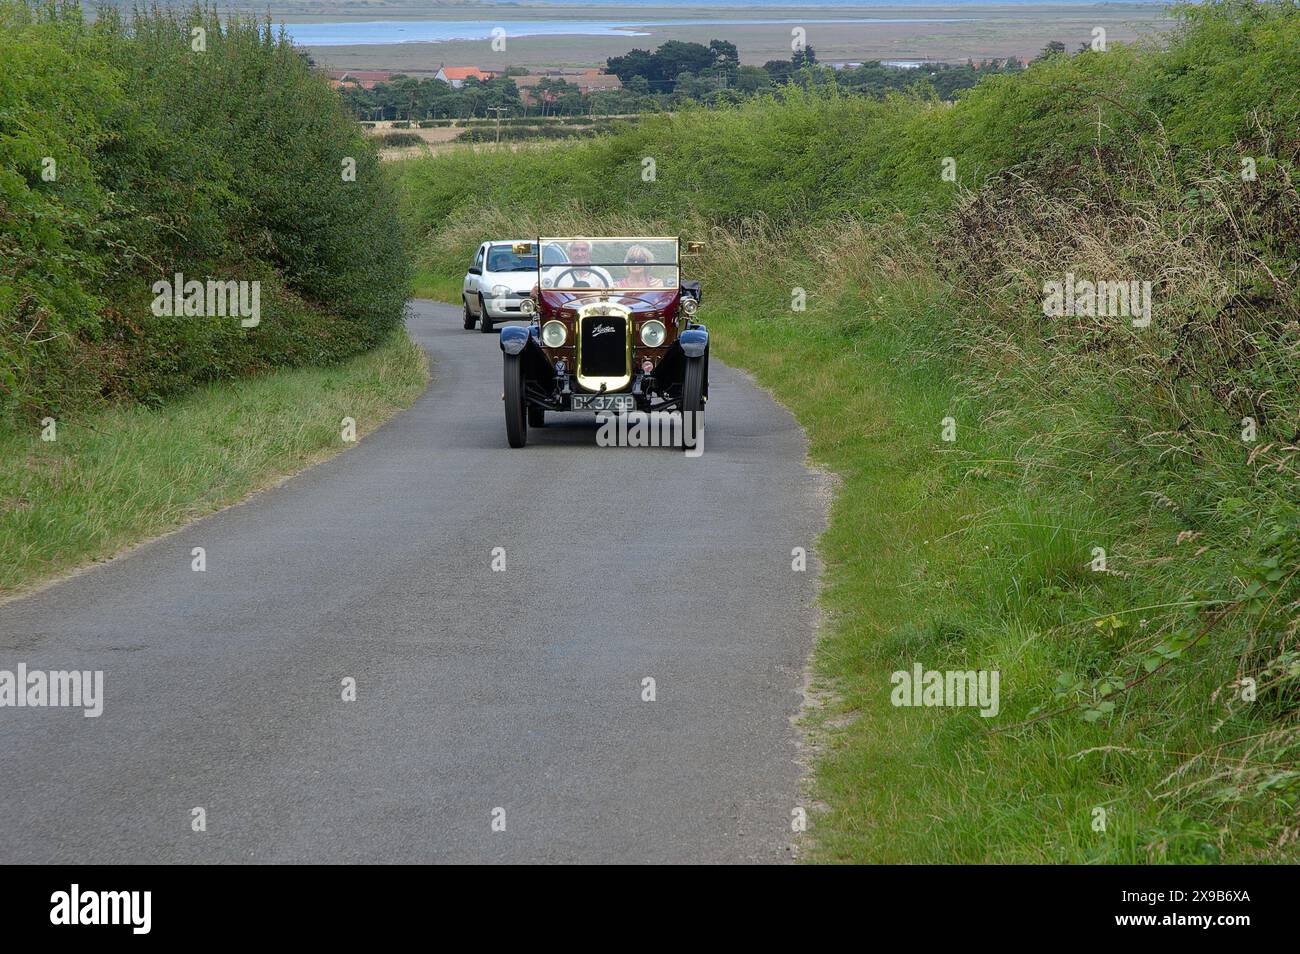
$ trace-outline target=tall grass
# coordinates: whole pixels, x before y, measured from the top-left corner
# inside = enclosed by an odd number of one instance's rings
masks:
[[[816,825],[814,856],[827,860],[1128,862],[1294,860],[1300,795],[1300,467],[1300,296],[1296,288],[1300,225],[1295,177],[1300,148],[1300,14],[1294,3],[1224,2],[1189,7],[1169,44],[1053,58],[1016,77],[991,77],[952,106],[901,97],[882,104],[794,91],[737,109],[656,119],[618,135],[533,156],[445,157],[408,163],[402,176],[406,216],[431,288],[452,292],[472,249],[485,235],[679,233],[711,241],[707,255],[687,265],[703,279],[717,356],[749,368],[791,406],[809,432],[813,456],[843,477],[825,538],[827,623],[815,657],[820,678],[839,692],[813,788],[830,810]],[[991,721],[969,710],[894,708],[888,675],[919,662],[927,668],[999,670],[1003,710]],[[1071,272],[1095,280],[1139,279],[1153,284],[1152,325],[1141,329],[1124,318],[1045,317],[1043,284]],[[792,311],[795,288],[806,293],[806,311]],[[958,181],[940,176],[951,157]],[[951,417],[957,440],[941,439]]]

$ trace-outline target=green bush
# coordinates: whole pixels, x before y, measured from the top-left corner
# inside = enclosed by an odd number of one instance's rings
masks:
[[[510,142],[574,139],[602,134],[614,128],[609,124],[586,124],[581,126],[553,123],[544,123],[537,125],[504,125],[498,130],[492,126],[467,128],[456,136],[455,141],[460,143],[493,142],[497,141]]]
[[[405,132],[385,132],[379,137],[379,141],[385,146],[392,147],[401,147],[418,146],[424,142],[422,137],[415,133]]]
[[[0,0],[0,280],[0,423],[71,413],[104,397],[126,396],[154,402],[199,383],[280,366],[329,361],[370,348],[402,317],[407,278],[405,249],[395,227],[395,194],[370,144],[324,80],[286,40],[250,18],[219,19],[213,10],[143,13],[127,20],[109,10],[87,25],[77,4]],[[188,278],[263,282],[262,323],[255,329],[221,318],[161,319],[151,314],[152,285],[179,272]],[[204,51],[192,49],[192,26],[206,30]]]

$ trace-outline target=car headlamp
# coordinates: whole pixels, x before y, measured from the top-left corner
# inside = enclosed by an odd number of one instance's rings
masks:
[[[687,317],[694,317],[698,310],[698,301],[692,296],[683,296],[680,305],[682,311]]]
[[[519,307],[522,314],[531,315],[535,311],[536,305],[531,297],[525,297],[520,300]]]
[[[666,337],[666,330],[664,324],[657,320],[648,320],[641,325],[640,338],[643,345],[654,348],[662,345]]]
[[[500,299],[508,297],[511,293],[511,289],[507,286],[502,284],[492,286],[492,294],[494,298]]]
[[[541,330],[541,337],[544,345],[551,348],[557,348],[563,346],[567,339],[567,329],[563,322],[552,320],[545,323]]]

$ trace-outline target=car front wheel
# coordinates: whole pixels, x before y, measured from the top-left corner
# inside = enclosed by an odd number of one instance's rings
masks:
[[[683,431],[689,437],[693,437],[704,427],[704,405],[705,357],[687,358],[683,387],[681,408],[683,415]],[[689,446],[694,446],[693,439]]]
[[[469,307],[468,299],[463,297],[463,327],[467,330],[473,329],[475,322],[475,318]]]
[[[504,399],[507,437],[509,446],[513,448],[520,448],[526,445],[529,419],[529,414],[525,404],[524,393],[525,388],[522,359],[520,355],[506,355],[504,359]]]
[[[481,294],[478,298],[480,330],[485,334],[490,334],[493,330],[493,319],[488,315],[484,299]]]

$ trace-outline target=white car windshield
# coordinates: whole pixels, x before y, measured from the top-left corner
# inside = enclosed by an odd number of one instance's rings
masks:
[[[521,254],[514,251],[513,245],[498,245],[490,247],[487,257],[487,271],[496,273],[505,272],[522,272],[535,270],[538,265],[535,245],[529,243],[530,250],[529,254]]]
[[[539,284],[542,289],[565,290],[604,288],[639,290],[676,289],[679,283],[678,244],[676,238],[604,238],[590,239],[580,238],[544,238],[540,240]]]

